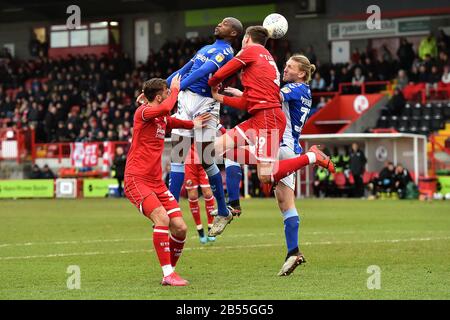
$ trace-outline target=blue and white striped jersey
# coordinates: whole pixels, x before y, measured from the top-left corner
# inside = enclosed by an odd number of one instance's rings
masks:
[[[310,87],[304,83],[288,83],[281,89],[281,93],[283,100],[282,109],[286,116],[286,128],[282,139],[281,146],[289,146],[296,154],[300,154],[302,151],[299,140],[302,129],[308,117],[312,104],[312,99]]]

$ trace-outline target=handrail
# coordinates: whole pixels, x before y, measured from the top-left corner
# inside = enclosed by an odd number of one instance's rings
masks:
[[[360,85],[356,85],[351,82],[345,82],[339,83],[338,88],[339,95],[343,93],[343,87],[353,86],[357,86],[361,87],[361,94],[366,94],[366,87],[370,86],[379,85],[386,85],[386,90],[389,90],[390,82],[391,81],[371,81],[367,82],[364,82]]]

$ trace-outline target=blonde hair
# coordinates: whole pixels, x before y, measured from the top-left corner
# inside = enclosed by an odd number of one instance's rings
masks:
[[[304,81],[307,83],[311,81],[313,73],[316,71],[316,66],[310,62],[308,58],[306,56],[299,54],[295,54],[289,58],[291,59],[299,64],[299,68],[300,70],[305,72],[306,73]]]

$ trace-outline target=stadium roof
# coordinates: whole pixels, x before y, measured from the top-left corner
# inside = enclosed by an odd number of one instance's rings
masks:
[[[67,18],[66,8],[70,5],[77,4],[81,9],[82,17],[93,18],[104,18],[113,15],[118,15],[126,13],[138,13],[142,14],[155,12],[205,8],[253,4],[273,3],[273,0],[217,0],[213,1],[197,0],[97,0],[83,0],[79,1],[55,0],[6,0],[0,2],[0,23],[6,23],[32,21],[51,21],[62,20]]]

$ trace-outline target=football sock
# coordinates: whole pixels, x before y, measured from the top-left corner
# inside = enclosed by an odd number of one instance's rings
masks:
[[[178,202],[179,200],[180,195],[182,186],[184,182],[185,171],[184,164],[182,163],[171,163],[171,167],[169,185],[169,189],[172,194]]]
[[[198,199],[194,200],[189,199],[189,204],[190,210],[192,214],[194,220],[197,226],[200,225],[202,225],[201,221],[200,212],[200,207],[198,201]]]
[[[309,151],[308,153],[291,159],[279,160],[275,162],[274,167],[272,174],[273,181],[276,183],[285,177],[286,177],[300,169],[312,163],[315,163],[315,155],[311,156]],[[314,159],[314,162],[310,161]]]
[[[229,213],[226,204],[225,199],[221,174],[219,169],[215,163],[207,168],[205,170],[209,178],[210,185],[217,202],[218,208],[218,215],[226,217],[230,214]]]
[[[185,241],[186,238],[179,238],[171,234],[170,235],[170,241],[169,239],[170,245],[170,259],[172,267],[175,268],[178,260],[180,257],[182,253],[184,247]]]
[[[287,247],[288,253],[296,249],[298,250],[298,233],[300,220],[296,208],[291,208],[284,212],[283,211],[284,229]]]
[[[169,242],[169,238],[168,231],[169,227],[165,226],[155,226],[153,232],[153,244],[165,277],[169,275],[173,272],[171,261],[171,252]]]
[[[208,223],[208,224],[212,224],[213,222],[214,217],[210,215],[212,214],[211,213],[215,208],[215,201],[213,196],[209,197],[211,198],[205,198],[205,206]]]
[[[228,196],[228,202],[231,206],[231,203],[236,203],[236,201],[239,201],[240,195],[240,184],[242,176],[241,167],[238,163],[227,159],[225,159],[226,177],[226,181]]]

